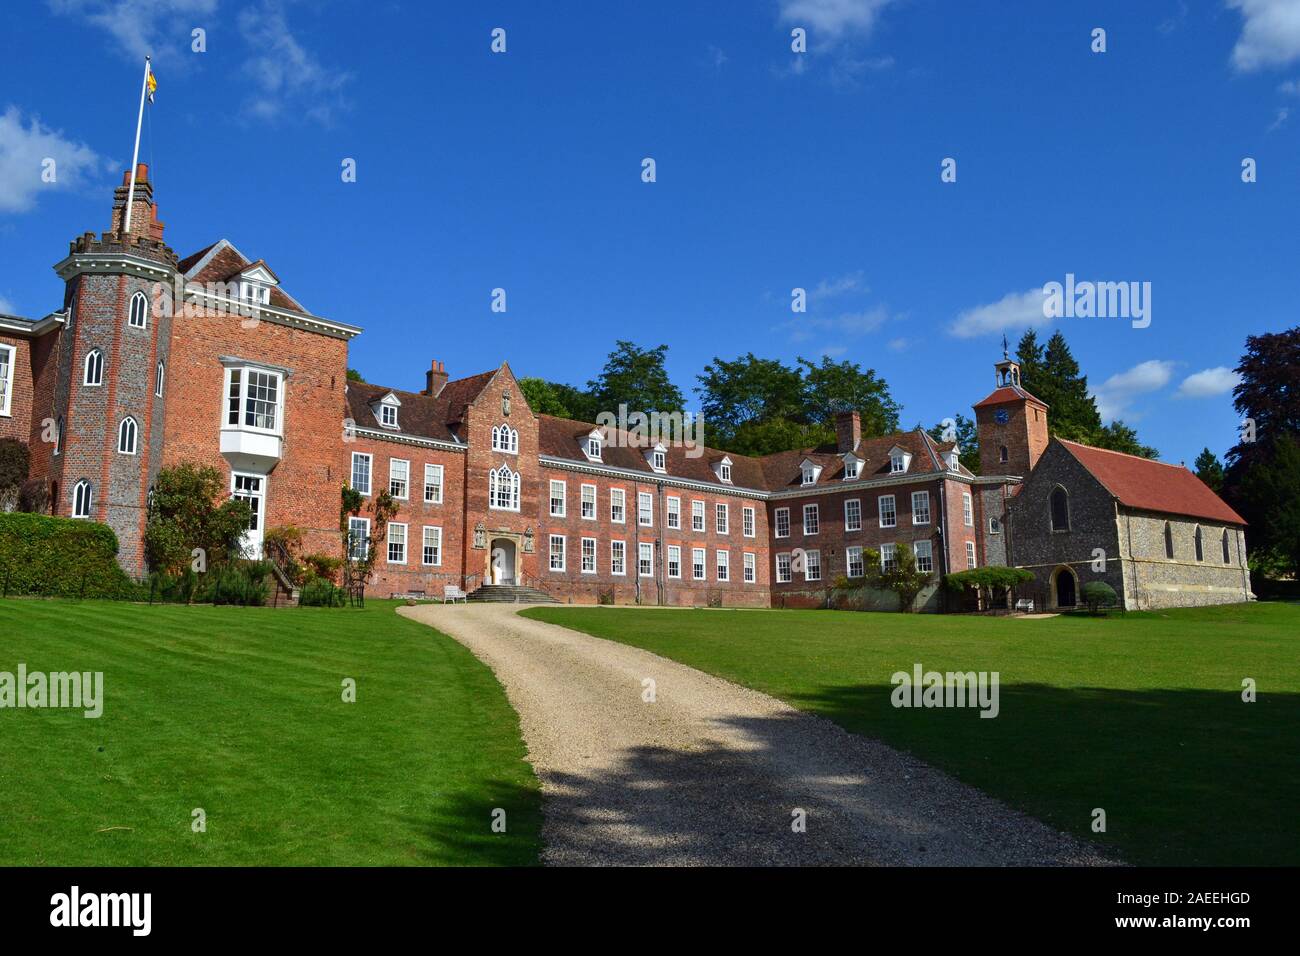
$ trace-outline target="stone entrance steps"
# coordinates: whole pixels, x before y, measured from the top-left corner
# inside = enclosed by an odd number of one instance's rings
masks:
[[[472,602],[507,603],[559,603],[557,599],[543,591],[530,587],[518,585],[499,585],[483,584],[467,596],[467,601]]]

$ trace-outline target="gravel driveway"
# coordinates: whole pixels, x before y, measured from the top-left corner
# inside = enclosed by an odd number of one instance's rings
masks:
[[[806,865],[811,864],[1050,865],[1107,863],[1091,849],[915,759],[776,700],[645,651],[517,616],[520,605],[403,606],[398,612],[453,636],[493,669],[519,715],[529,758],[541,782],[544,796],[544,862],[554,865]],[[646,678],[654,681],[654,702],[643,701]],[[805,814],[806,831],[794,832],[797,810]]]

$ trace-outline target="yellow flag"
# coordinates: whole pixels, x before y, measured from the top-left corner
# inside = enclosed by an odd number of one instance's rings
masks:
[[[150,66],[147,77],[147,81],[148,99],[151,104],[154,100],[154,94],[157,88],[157,82]]]

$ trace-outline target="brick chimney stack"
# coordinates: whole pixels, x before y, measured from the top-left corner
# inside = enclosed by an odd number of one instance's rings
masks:
[[[157,210],[153,200],[152,184],[148,180],[148,165],[140,162],[135,169],[135,186],[132,202],[131,227],[130,232],[133,237],[162,240],[164,224],[157,219]],[[115,189],[110,232],[123,233],[127,197],[130,191],[131,171],[126,169],[123,174],[123,184]]]
[[[845,453],[856,450],[861,440],[861,428],[860,415],[858,411],[837,412],[835,422],[837,441],[837,449],[839,453]]]
[[[424,394],[434,397],[439,395],[447,383],[449,377],[445,369],[444,362],[434,359],[430,371],[426,372],[426,387]]]

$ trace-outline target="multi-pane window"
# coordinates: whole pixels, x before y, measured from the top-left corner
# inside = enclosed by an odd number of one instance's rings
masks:
[[[725,461],[720,464],[719,473],[720,480],[727,483],[732,482],[732,467],[730,462]]]
[[[390,483],[389,492],[392,497],[399,500],[406,500],[409,495],[409,460],[397,459],[390,459]]]
[[[750,551],[743,554],[743,582],[750,585],[756,581],[756,555]]]
[[[915,559],[915,564],[917,572],[929,573],[933,572],[933,554],[932,543],[926,539],[915,543],[914,551]]]
[[[353,452],[352,457],[351,480],[351,487],[362,495],[369,495],[371,491],[371,464],[372,458],[370,454]]]
[[[669,529],[680,529],[681,523],[681,499],[677,497],[668,497],[666,500],[666,524]]]
[[[600,437],[592,436],[587,439],[586,449],[586,453],[589,458],[598,461],[602,460],[602,443]]]
[[[406,559],[407,525],[403,523],[390,522],[387,526],[387,561],[391,564],[406,564]]]
[[[917,525],[929,524],[931,519],[930,512],[930,500],[928,491],[912,492],[911,498],[912,514],[912,524]]]
[[[801,470],[802,474],[802,483],[804,486],[815,484],[817,475],[815,466],[811,465],[804,465]]]
[[[774,513],[775,523],[775,537],[780,538],[785,538],[790,536],[790,513],[789,508],[777,508]]]
[[[566,565],[566,538],[562,535],[549,535],[549,569],[554,572],[564,572]]]
[[[370,522],[368,518],[356,517],[350,517],[348,528],[348,554],[351,559],[357,561],[365,560],[368,555],[369,545],[369,532]]]
[[[791,554],[776,554],[776,579],[777,583],[788,583],[792,580],[791,569]]]
[[[963,521],[965,526],[973,527],[973,512],[972,495],[968,492],[963,492]]]
[[[10,414],[11,406],[12,386],[15,363],[16,348],[10,346],[0,345],[0,414],[6,415]]]
[[[588,537],[581,538],[581,564],[580,569],[582,574],[592,574],[596,572],[597,539]]]
[[[907,464],[906,457],[902,454],[891,455],[891,473],[905,473]]]
[[[887,571],[893,570],[896,565],[896,546],[892,543],[886,543],[881,546],[880,552],[881,564],[882,570]]]
[[[653,544],[649,543],[640,543],[638,546],[638,572],[641,577],[650,577],[653,573]]]
[[[616,523],[625,523],[625,517],[626,499],[625,490],[620,488],[612,488],[610,491],[610,521]]]
[[[729,533],[729,506],[725,503],[715,503],[715,528],[717,534],[724,535]]]
[[[626,571],[626,545],[624,541],[620,540],[612,540],[610,544],[611,552],[611,574],[616,575],[625,575]]]
[[[638,525],[644,527],[649,527],[653,525],[653,498],[651,493],[647,492],[639,492],[637,497],[638,501]]]
[[[703,548],[692,548],[692,567],[694,580],[705,580],[706,576],[706,550]]]
[[[559,480],[549,480],[549,514],[554,517],[566,517],[567,485],[565,481]]]
[[[725,582],[729,580],[729,552],[724,550],[718,550],[716,553],[716,580],[720,582]]]
[[[443,489],[444,465],[426,464],[424,468],[424,501],[428,504],[441,504],[443,500]]]
[[[398,416],[397,406],[390,403],[385,403],[380,405],[380,423],[383,428],[396,429],[398,426],[397,414]]]
[[[976,550],[975,542],[971,541],[966,541],[965,546],[967,565],[968,569],[973,569],[977,567]]]
[[[695,532],[705,532],[705,501],[695,500],[692,503],[692,530]]]
[[[503,464],[500,468],[489,470],[489,505],[491,509],[516,511],[520,511],[520,476]]]
[[[814,535],[819,533],[819,506],[816,504],[809,504],[804,506],[803,511],[803,530],[805,535]]]
[[[845,531],[861,531],[862,521],[861,503],[859,499],[848,499],[844,503]]]
[[[580,517],[585,520],[595,520],[596,516],[596,509],[597,487],[592,484],[581,484],[580,513]]]
[[[118,452],[122,454],[135,455],[137,450],[138,425],[132,416],[123,419],[119,426],[118,445]]]
[[[273,432],[277,431],[279,422],[280,373],[251,368],[230,368],[228,372],[227,405],[227,426],[250,428]]]
[[[512,454],[518,454],[518,432],[507,425],[503,424],[499,426],[493,426],[491,434],[492,438],[492,450]]]
[[[257,475],[239,474],[232,474],[232,498],[247,504],[250,511],[250,515],[247,527],[249,531],[257,531],[261,523],[261,505],[263,498],[262,477]]]
[[[667,577],[677,579],[681,577],[681,547],[677,545],[670,545],[667,549]]]
[[[744,537],[755,538],[755,509],[752,507],[744,507],[742,510],[742,533]]]
[[[845,461],[844,470],[844,480],[849,480],[857,478],[859,469],[859,463],[856,459],[850,458]]]
[[[83,479],[75,484],[73,496],[73,518],[87,518],[91,516],[93,492],[89,481]]]
[[[652,452],[652,468],[656,471],[661,473],[666,471],[666,452],[662,450],[657,449]]]
[[[815,550],[808,550],[804,552],[805,566],[805,581],[821,581],[820,552]]]
[[[87,386],[102,386],[104,358],[102,352],[98,349],[92,349],[86,356],[84,368],[83,384]]]
[[[441,566],[442,546],[442,528],[435,526],[424,526],[422,544],[422,564],[428,566]]]
[[[147,327],[148,301],[144,293],[137,291],[132,297],[129,306],[129,326],[136,328],[143,328]]]
[[[895,496],[891,495],[886,495],[878,497],[878,504],[880,524],[880,528],[891,528],[896,526],[897,522]]]
[[[854,546],[846,549],[847,576],[850,578],[859,578],[864,576],[863,548],[859,546]]]

